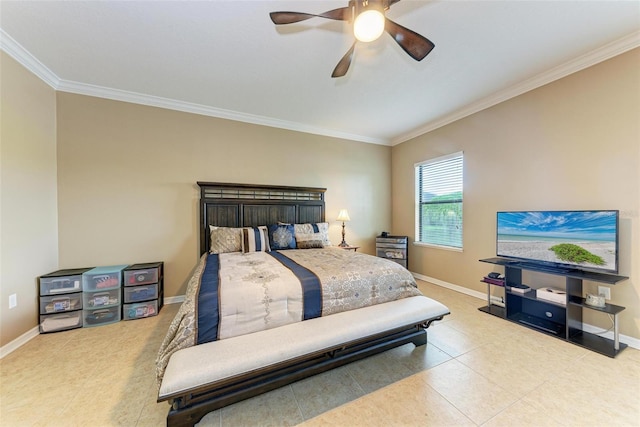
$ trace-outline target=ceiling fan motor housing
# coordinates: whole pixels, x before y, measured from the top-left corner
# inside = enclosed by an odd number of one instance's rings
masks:
[[[365,11],[370,10],[375,10],[380,12],[384,17],[385,11],[389,9],[389,1],[379,0],[349,0],[349,7],[352,11],[352,17],[351,22],[355,21],[355,18]]]

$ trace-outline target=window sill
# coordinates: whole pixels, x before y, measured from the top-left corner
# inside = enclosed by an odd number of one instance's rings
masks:
[[[425,247],[444,250],[455,252],[459,252],[461,253],[463,252],[463,248],[459,248],[447,246],[438,245],[420,242],[414,241],[413,244],[414,246]]]

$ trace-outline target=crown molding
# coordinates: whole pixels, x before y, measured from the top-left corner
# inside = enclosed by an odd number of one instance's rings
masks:
[[[242,122],[311,134],[381,145],[394,146],[434,130],[510,99],[640,46],[640,30],[554,68],[471,104],[450,114],[390,140],[354,134],[261,116],[216,108],[203,105],[121,90],[70,81],[61,79],[4,31],[0,27],[0,48],[22,65],[54,89],[60,91],[167,109]]]
[[[167,109],[242,122],[311,134],[381,145],[390,145],[390,140],[348,133],[335,130],[311,126],[305,124],[227,110],[186,102],[128,91],[75,82],[61,79],[4,31],[0,28],[0,48],[31,72],[57,91],[66,92]]]
[[[212,107],[203,105],[133,92],[64,80],[61,80],[56,89],[59,91],[108,99],[155,107],[202,115],[271,127],[350,140],[383,145],[389,145],[390,141],[382,139],[342,132],[334,130],[316,127],[294,122],[287,121]]]
[[[452,113],[403,135],[393,139],[390,145],[394,146],[434,130],[515,97],[604,61],[640,46],[640,30],[608,44],[590,52],[508,88],[484,98]]]
[[[9,35],[4,30],[0,29],[0,49],[5,52],[28,70],[54,89],[56,89],[60,81],[57,75],[44,65],[38,59],[25,49]]]

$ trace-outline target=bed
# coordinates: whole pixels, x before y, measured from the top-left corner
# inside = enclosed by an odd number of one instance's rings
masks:
[[[426,344],[426,329],[433,321],[442,319],[449,311],[445,306],[422,295],[409,272],[393,261],[331,247],[325,215],[324,188],[318,188],[197,182],[200,189],[200,260],[189,281],[184,301],[170,327],[157,358],[158,401],[170,401],[167,425],[194,425],[208,412],[301,379],[410,342],[417,346]]]

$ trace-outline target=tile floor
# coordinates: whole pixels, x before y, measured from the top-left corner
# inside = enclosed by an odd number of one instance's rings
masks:
[[[453,314],[429,328],[429,344],[418,348],[409,344],[210,413],[200,422],[200,426],[401,426],[640,426],[640,351],[628,347],[614,360],[478,311],[481,300],[419,281],[423,293],[446,304]],[[157,317],[38,336],[0,361],[0,426],[164,426],[168,406],[167,402],[157,403],[154,370],[155,354],[179,305],[167,305]]]

